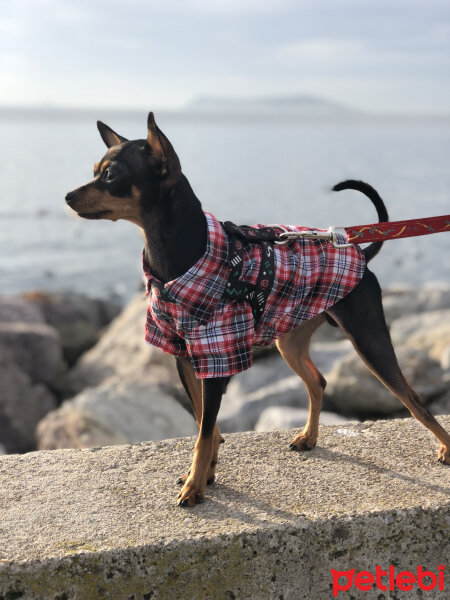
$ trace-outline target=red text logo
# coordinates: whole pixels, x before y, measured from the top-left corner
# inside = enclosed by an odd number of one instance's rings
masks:
[[[410,591],[416,586],[424,591],[429,591],[437,589],[444,592],[444,577],[445,565],[440,564],[437,568],[437,573],[424,569],[424,566],[419,565],[416,572],[406,571],[402,571],[396,572],[394,566],[389,566],[387,570],[383,570],[378,564],[374,574],[369,571],[360,571],[357,574],[355,568],[348,571],[339,571],[331,568],[333,582],[333,596],[337,597],[339,592],[348,591],[354,586],[361,591],[368,591],[372,590],[374,585],[381,591],[393,591],[396,589],[403,591]]]

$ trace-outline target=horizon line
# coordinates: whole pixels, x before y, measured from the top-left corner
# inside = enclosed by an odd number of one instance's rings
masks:
[[[306,111],[303,115],[300,108],[296,114],[288,109],[275,107],[257,112],[252,112],[251,109],[233,110],[228,111],[222,108],[218,110],[192,108],[190,103],[182,107],[166,107],[160,106],[152,107],[152,111],[171,115],[207,117],[221,116],[232,117],[281,117],[290,118],[294,117],[323,118],[352,118],[356,119],[375,118],[424,118],[441,119],[450,118],[450,112],[406,111],[401,109],[383,110],[368,110],[344,106],[345,111],[326,114],[310,113]],[[0,111],[31,112],[77,113],[82,114],[97,112],[132,114],[148,113],[150,108],[138,107],[110,106],[81,106],[47,103],[12,104],[0,102]],[[253,99],[233,98],[231,100],[241,100],[245,102]],[[284,99],[289,97],[281,96],[275,99]],[[262,97],[257,100],[268,100],[269,98]],[[335,101],[330,101],[332,107]],[[229,98],[223,98],[225,102]]]

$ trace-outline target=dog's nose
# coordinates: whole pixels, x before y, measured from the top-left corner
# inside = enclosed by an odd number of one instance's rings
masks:
[[[70,206],[72,201],[73,201],[75,197],[75,193],[74,192],[70,192],[66,195],[65,199],[67,204]]]

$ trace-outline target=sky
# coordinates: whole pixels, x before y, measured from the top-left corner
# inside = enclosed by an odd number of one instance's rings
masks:
[[[450,0],[7,0],[0,3],[0,105],[143,109],[180,109],[198,96],[251,97],[305,94],[323,97],[363,110],[379,112],[438,114],[450,114]]]

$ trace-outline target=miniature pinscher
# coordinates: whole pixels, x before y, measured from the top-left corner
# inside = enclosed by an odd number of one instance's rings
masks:
[[[152,112],[148,116],[146,139],[129,141],[101,122],[97,123],[100,134],[109,150],[95,166],[93,180],[66,195],[66,202],[80,216],[87,219],[127,220],[142,228],[145,239],[144,256],[148,269],[162,286],[186,274],[204,255],[209,243],[207,220],[200,203],[181,169],[180,162],[169,140],[156,125],[154,117]],[[424,406],[406,381],[398,365],[383,312],[380,287],[374,275],[365,265],[363,275],[352,291],[324,311],[284,334],[275,341],[278,349],[291,368],[303,379],[309,394],[309,416],[306,426],[289,444],[292,450],[310,450],[315,446],[318,435],[319,418],[326,381],[311,360],[308,348],[312,334],[326,320],[342,329],[372,373],[406,406],[413,416],[431,431],[440,442],[438,461],[450,465],[450,436]],[[216,423],[219,408],[229,377],[198,378],[190,358],[177,356],[177,366],[181,381],[191,401],[199,429],[190,471],[178,480],[183,486],[178,498],[179,506],[192,506],[203,501],[206,485],[214,480],[219,446],[223,439]],[[335,186],[335,190],[356,189],[368,196],[375,205],[380,223],[389,219],[383,202],[375,190],[363,182],[347,181]],[[363,250],[366,264],[379,250],[382,243],[377,241]]]

